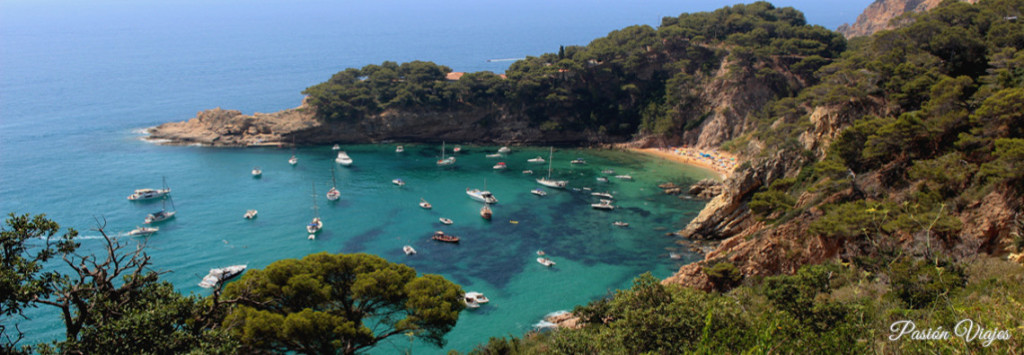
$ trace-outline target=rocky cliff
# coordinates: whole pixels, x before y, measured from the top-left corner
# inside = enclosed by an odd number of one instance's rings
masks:
[[[863,13],[859,15],[853,24],[844,24],[838,27],[837,31],[841,33],[847,38],[851,38],[863,36],[869,36],[874,33],[880,31],[894,28],[897,24],[893,23],[893,20],[907,13],[923,12],[934,8],[944,0],[877,0],[865,9]],[[961,0],[970,3],[976,3],[978,0]]]

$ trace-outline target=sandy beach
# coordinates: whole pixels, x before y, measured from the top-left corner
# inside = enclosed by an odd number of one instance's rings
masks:
[[[655,156],[676,162],[700,167],[712,170],[720,174],[723,181],[733,174],[732,173],[735,168],[740,162],[738,158],[732,154],[716,150],[703,150],[690,147],[670,147],[668,148],[631,148],[630,150],[636,152]]]

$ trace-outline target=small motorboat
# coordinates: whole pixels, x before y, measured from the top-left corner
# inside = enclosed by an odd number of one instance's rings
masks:
[[[289,158],[288,162],[289,164],[295,166],[298,162],[297,156],[293,155]]]
[[[537,157],[526,160],[530,163],[545,163],[546,161],[546,160],[539,156]]]
[[[130,236],[149,236],[157,232],[160,229],[157,227],[138,227],[127,234]]]
[[[258,178],[262,176],[262,170],[258,167],[254,167],[251,172],[251,173],[253,177]]]
[[[507,169],[507,167],[506,163],[502,162],[500,162],[493,166],[494,171],[495,170],[502,170]]]
[[[442,217],[439,219],[442,224],[449,225],[453,224],[453,222],[451,219]]]
[[[525,170],[521,173],[526,174],[533,174],[533,171],[531,170]]]
[[[598,177],[595,179],[599,182],[605,182],[605,183],[609,181],[606,177]]]
[[[404,246],[403,247],[403,252],[407,255],[412,255],[417,253],[415,249],[411,246],[410,245],[406,245]]]
[[[580,158],[577,158],[573,160],[572,159],[571,164],[586,164],[586,162],[584,159]]]
[[[335,160],[335,162],[344,166],[348,166],[352,165],[354,161],[353,160],[345,151],[340,151],[337,156]]]
[[[511,150],[506,146],[502,146],[498,151],[498,153],[505,154],[510,153]]]
[[[670,258],[674,260],[678,260],[682,258],[682,255],[678,253],[672,252],[670,252],[669,255]]]
[[[485,204],[481,209],[480,212],[481,217],[488,221],[491,220],[492,216],[492,211],[489,207],[489,206]]]
[[[472,300],[479,304],[484,304],[489,302],[489,300],[483,293],[471,291],[465,294],[465,298],[470,299],[474,299]]]
[[[629,175],[616,175],[615,177],[619,179],[626,180],[632,180],[633,178]]]
[[[499,153],[494,153],[496,154],[487,154],[486,157],[489,158],[499,158],[503,156],[503,155]]]
[[[392,183],[400,187],[405,185],[405,182],[401,179],[394,179],[393,178]]]
[[[540,196],[545,196],[548,194],[543,190],[538,188],[536,189],[531,190],[531,193]]]
[[[547,258],[543,257],[539,257],[535,260],[537,260],[537,262],[545,266],[550,267],[556,264],[555,263],[555,262]]]
[[[334,146],[333,144],[332,150],[335,150],[336,151],[341,149],[340,145],[336,144]]]
[[[251,210],[247,210],[243,216],[246,219],[253,219],[257,217],[258,211],[254,209],[249,209]]]
[[[602,197],[606,199],[613,199],[614,197],[610,193],[606,192],[592,192],[591,195],[593,196]]]
[[[455,153],[459,153],[461,150],[462,149],[461,146],[457,145],[453,148],[453,152]]]
[[[419,206],[425,209],[431,209],[432,207],[432,205],[424,199],[421,198],[421,203],[420,201]]]
[[[400,145],[396,147],[395,151],[396,153],[400,153],[404,152],[404,146]]]
[[[595,209],[608,210],[613,210],[615,206],[611,205],[611,200],[606,200],[602,199],[600,203],[597,203],[591,204],[591,207]]]
[[[620,221],[617,221],[613,222],[614,227],[615,226],[622,227],[628,227],[629,225],[629,223],[624,222]]]
[[[215,286],[239,275],[246,269],[247,265],[234,265],[229,267],[211,269],[209,273],[202,280],[198,285],[204,288],[211,288]]]
[[[431,239],[443,242],[454,243],[459,243],[459,237],[452,235],[448,235],[441,231],[437,231],[432,235]]]
[[[543,250],[539,250],[535,253],[539,256],[543,256],[547,254],[543,251]]]
[[[467,297],[463,297],[463,302],[465,305],[467,309],[475,309],[480,307],[479,303],[477,303],[474,299]]]
[[[607,169],[602,171],[603,174],[613,174],[615,173],[614,170],[610,169]]]

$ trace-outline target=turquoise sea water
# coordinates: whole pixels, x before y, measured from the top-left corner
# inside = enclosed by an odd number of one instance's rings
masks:
[[[220,107],[251,113],[275,111],[299,105],[302,90],[343,69],[385,61],[431,60],[459,71],[504,71],[511,62],[486,59],[514,58],[556,51],[559,45],[584,44],[615,29],[638,23],[656,25],[662,16],[715,9],[732,2],[703,2],[699,5],[668,1],[628,2],[528,1],[504,4],[462,1],[425,4],[409,1],[360,3],[344,1],[182,1],[171,3],[108,0],[90,1],[0,1],[0,213],[46,213],[63,226],[80,229],[84,252],[99,248],[96,221],[105,221],[109,233],[121,234],[141,224],[145,215],[160,208],[160,203],[131,203],[124,198],[134,189],[169,183],[178,216],[147,241],[155,266],[182,292],[206,293],[195,285],[209,268],[241,263],[257,269],[282,258],[295,258],[316,252],[367,252],[415,267],[420,272],[441,274],[468,289],[485,292],[492,303],[463,315],[449,338],[448,348],[466,350],[492,336],[518,335],[533,328],[546,313],[570,308],[629,285],[631,279],[647,270],[663,278],[694,256],[672,261],[667,256],[674,243],[663,234],[682,227],[703,205],[659,194],[656,184],[668,180],[686,184],[711,173],[622,152],[562,148],[555,151],[555,176],[570,180],[571,186],[615,193],[618,209],[607,213],[586,206],[596,200],[583,191],[553,191],[541,198],[528,193],[547,166],[527,166],[526,159],[547,155],[547,147],[514,148],[507,172],[494,172],[486,155],[498,147],[465,146],[454,169],[437,169],[438,146],[406,144],[406,152],[396,156],[393,145],[344,146],[357,163],[336,171],[342,200],[330,204],[322,197],[329,185],[334,154],[329,147],[298,148],[299,165],[288,166],[289,149],[222,149],[156,145],[140,141],[139,129],[164,122],[190,119],[199,110]],[[23,344],[60,338],[62,325],[54,312],[45,308],[32,311],[20,327],[28,334]],[[808,21],[832,27],[852,19],[870,1],[864,0],[820,11]],[[500,198],[492,223],[478,217],[479,204],[465,196],[465,187],[484,187]],[[312,215],[311,183],[326,227],[317,241],[307,241],[303,226]],[[599,184],[595,179],[605,167],[635,176],[636,181]],[[464,238],[458,246],[431,242],[428,235],[439,228]],[[544,249],[558,265],[549,269],[534,262],[536,249]],[[400,251],[403,244],[412,244],[420,253],[409,258]],[[405,346],[404,339],[378,349],[383,354]],[[253,207],[261,212],[255,221],[243,220],[242,214]],[[265,169],[262,179],[253,179],[248,172],[257,165]],[[435,206],[427,212],[416,205],[422,196]],[[568,162],[583,156],[591,164],[576,167]],[[438,217],[455,219],[455,225],[441,228]],[[632,223],[628,229],[611,226],[615,219]],[[409,183],[402,189],[389,183],[396,177]],[[539,175],[524,176],[522,169],[534,169]],[[437,352],[417,344],[416,351]]]

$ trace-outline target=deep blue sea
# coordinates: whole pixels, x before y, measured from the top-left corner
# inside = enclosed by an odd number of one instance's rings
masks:
[[[533,0],[510,2],[462,1],[185,1],[5,1],[0,2],[0,212],[45,214],[62,225],[80,230],[84,252],[98,248],[97,220],[105,220],[107,233],[120,235],[140,224],[146,214],[160,208],[160,203],[131,203],[124,198],[135,188],[159,187],[165,177],[179,215],[146,242],[155,265],[182,293],[207,293],[196,284],[209,268],[243,263],[258,269],[283,258],[298,258],[314,252],[365,252],[410,265],[422,273],[438,273],[470,290],[483,291],[492,301],[480,309],[463,313],[445,348],[467,351],[491,336],[520,335],[534,328],[546,313],[568,309],[628,286],[634,277],[647,271],[664,278],[695,255],[672,261],[667,254],[679,248],[665,233],[685,226],[704,204],[661,195],[655,184],[666,181],[685,183],[713,175],[709,172],[623,152],[557,148],[553,173],[581,190],[551,190],[545,198],[530,194],[536,176],[521,174],[525,168],[544,174],[545,165],[528,165],[526,159],[549,154],[546,147],[517,147],[504,159],[509,171],[497,172],[490,168],[499,160],[484,157],[498,147],[464,146],[453,169],[435,167],[439,146],[406,144],[406,153],[394,154],[394,145],[344,146],[356,163],[335,173],[342,199],[331,204],[322,197],[330,185],[334,153],[327,147],[303,147],[294,152],[301,160],[295,168],[286,164],[292,149],[223,149],[157,145],[141,141],[140,129],[165,122],[187,120],[201,110],[220,107],[251,113],[277,111],[299,105],[302,90],[345,68],[390,61],[430,60],[460,71],[504,71],[511,61],[487,61],[556,52],[559,45],[582,45],[613,30],[634,24],[657,25],[661,17],[719,8],[733,1],[567,1]],[[793,0],[775,3],[804,10],[810,22],[833,28],[854,18],[871,0],[829,3]],[[62,326],[53,310],[37,309],[21,324],[26,344],[60,338]],[[485,186],[499,198],[491,223],[478,217],[479,204],[465,196],[465,188]],[[313,188],[326,229],[315,242],[307,240],[303,226],[313,214]],[[615,193],[618,209],[608,212],[593,210],[587,205],[595,201],[583,187]],[[441,228],[464,238],[458,246],[431,242],[429,234]],[[635,181],[596,182],[605,168],[634,176]],[[558,265],[548,269],[535,262],[535,250],[543,249]],[[408,348],[404,338],[374,351],[388,354]],[[246,209],[259,209],[259,217],[251,222],[241,217]],[[420,253],[410,257],[400,252],[403,244],[413,245]],[[248,171],[261,165],[265,176],[253,180]],[[423,197],[435,206],[425,211],[416,205]],[[451,217],[456,224],[442,228],[437,218]],[[402,177],[408,184],[400,189],[389,181]],[[578,156],[590,161],[588,165],[569,165]],[[612,221],[631,222],[628,228],[612,227]],[[440,352],[416,343],[417,352]]]

